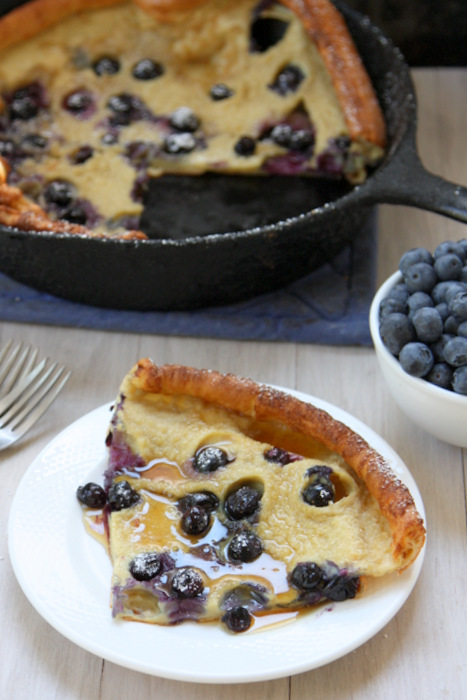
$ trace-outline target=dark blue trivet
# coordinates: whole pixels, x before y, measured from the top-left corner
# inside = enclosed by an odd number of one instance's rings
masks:
[[[330,263],[285,288],[241,303],[192,311],[160,312],[108,310],[66,301],[38,291],[0,275],[0,320],[116,331],[183,336],[206,337],[225,339],[280,341],[342,345],[371,345],[368,321],[369,306],[375,290],[376,246],[376,225],[372,220],[354,242]]]

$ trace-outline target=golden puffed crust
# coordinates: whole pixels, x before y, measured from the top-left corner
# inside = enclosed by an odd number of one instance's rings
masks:
[[[409,490],[395,475],[382,456],[378,453],[359,435],[324,411],[308,403],[303,402],[290,395],[267,386],[258,384],[252,380],[218,372],[177,365],[158,366],[148,359],[142,359],[132,369],[129,376],[134,387],[145,392],[168,395],[188,395],[245,415],[259,421],[278,421],[293,430],[319,441],[327,448],[339,454],[365,484],[379,505],[382,515],[387,519],[392,533],[393,555],[396,569],[402,571],[414,562],[423,546],[425,539],[425,528]]]

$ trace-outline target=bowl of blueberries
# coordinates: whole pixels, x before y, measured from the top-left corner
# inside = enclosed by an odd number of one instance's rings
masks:
[[[399,262],[398,270],[385,281],[374,297],[370,311],[370,331],[379,363],[392,395],[403,411],[418,425],[437,438],[453,445],[467,448],[467,239],[443,242],[432,252],[421,246],[404,252]]]

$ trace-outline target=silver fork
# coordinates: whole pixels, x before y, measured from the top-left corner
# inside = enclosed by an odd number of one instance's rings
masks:
[[[48,357],[37,362],[38,350],[21,343],[14,345],[10,340],[0,352],[0,451],[7,448],[21,438],[40,418],[58,395],[71,374],[65,367],[50,361]]]

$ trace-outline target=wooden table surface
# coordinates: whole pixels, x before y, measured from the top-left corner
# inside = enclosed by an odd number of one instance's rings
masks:
[[[240,342],[103,332],[66,328],[3,323],[0,328],[0,345],[10,338],[38,345],[43,352],[68,365],[74,371],[64,393],[23,441],[0,455],[0,598],[1,620],[0,649],[0,697],[9,700],[112,700],[130,697],[139,700],[177,698],[241,700],[304,700],[310,698],[332,700],[438,700],[467,698],[467,597],[463,583],[467,580],[465,463],[464,451],[431,438],[402,414],[385,387],[372,348],[257,342]],[[168,680],[128,670],[93,655],[63,637],[39,616],[22,592],[13,573],[7,547],[7,524],[11,500],[24,473],[42,448],[72,421],[114,398],[121,379],[136,359],[147,355],[159,362],[177,362],[237,373],[262,381],[298,389],[339,405],[374,429],[392,446],[408,466],[423,496],[427,518],[428,540],[424,565],[415,589],[400,612],[378,634],[345,657],[307,673],[259,683],[225,685],[197,684]],[[467,185],[467,161],[465,145],[467,102],[467,71],[455,69],[416,69],[414,73],[419,103],[419,149],[426,168],[452,181]],[[384,205],[379,210],[379,282],[395,269],[400,255],[407,249],[421,244],[432,250],[442,240],[457,240],[467,235],[465,226],[431,213],[408,208]]]

